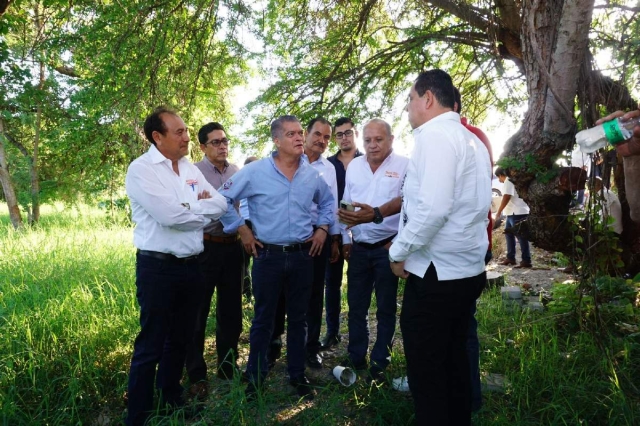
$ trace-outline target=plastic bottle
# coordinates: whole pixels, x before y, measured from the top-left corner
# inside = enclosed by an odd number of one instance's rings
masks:
[[[576,134],[576,141],[583,153],[592,153],[605,146],[609,143],[615,145],[628,139],[632,136],[633,128],[640,124],[640,117],[635,117],[623,122],[618,118],[603,123],[590,129],[582,130]]]

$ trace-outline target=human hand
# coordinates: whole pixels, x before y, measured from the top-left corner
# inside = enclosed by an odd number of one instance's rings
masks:
[[[327,236],[328,235],[324,228],[317,228],[311,237],[304,242],[311,242],[312,244],[309,254],[310,256],[315,257],[321,253]]]
[[[255,257],[257,256],[257,247],[263,248],[263,244],[256,239],[253,233],[247,225],[243,225],[238,228],[238,234],[240,235],[241,241],[246,252],[251,255]]]
[[[616,145],[616,150],[620,155],[625,156],[640,155],[640,126],[635,126],[633,130],[632,137],[626,142]],[[609,115],[598,120],[595,124],[601,124],[604,122],[612,120],[616,118],[621,117],[623,121],[629,120],[629,119],[640,116],[640,104],[639,109],[625,113],[622,111],[617,111]]]
[[[349,261],[352,245],[350,244],[344,244],[343,247],[343,256],[345,260]]]
[[[334,263],[338,261],[340,254],[339,241],[337,240],[333,240],[331,246],[330,263]]]
[[[409,274],[404,268],[405,264],[404,260],[401,262],[390,262],[390,265],[393,273],[397,276],[404,279],[408,278]]]
[[[212,198],[211,194],[206,190],[204,190],[198,194],[198,200],[205,199],[207,199]]]
[[[364,223],[369,223],[373,221],[374,215],[373,207],[367,204],[355,202],[351,202],[354,207],[359,207],[360,209],[356,211],[350,211],[343,209],[338,209],[338,214],[341,222],[347,224],[347,230],[357,225]]]

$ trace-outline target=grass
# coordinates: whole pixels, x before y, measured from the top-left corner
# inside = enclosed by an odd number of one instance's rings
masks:
[[[110,222],[102,211],[89,208],[64,209],[50,206],[44,210],[41,223],[33,229],[14,232],[3,207],[0,218],[0,417],[2,425],[117,425],[125,411],[121,398],[125,389],[133,340],[138,329],[138,309],[135,301],[134,258],[131,228]],[[486,291],[479,303],[478,316],[482,348],[481,371],[503,374],[509,383],[503,393],[484,393],[485,407],[473,417],[475,425],[631,425],[640,423],[640,401],[634,385],[640,383],[640,338],[611,333],[597,338],[588,332],[563,329],[561,321],[547,313],[539,314],[508,310],[503,307],[498,290]],[[309,372],[320,393],[313,402],[298,402],[288,386],[284,362],[279,362],[267,382],[267,390],[257,403],[246,404],[239,377],[230,383],[212,379],[213,392],[200,419],[190,424],[267,425],[408,425],[413,422],[411,396],[386,388],[369,388],[361,379],[351,388],[341,387],[326,368],[319,373]],[[390,378],[406,374],[399,329],[388,374]],[[246,356],[251,305],[246,304],[241,356]],[[185,424],[179,412],[170,417],[156,417],[151,424]],[[207,340],[207,361],[215,366],[213,341]],[[347,350],[344,341],[336,352],[328,355],[328,364]],[[215,326],[213,317],[209,323],[211,337]],[[347,336],[345,319],[342,336]]]

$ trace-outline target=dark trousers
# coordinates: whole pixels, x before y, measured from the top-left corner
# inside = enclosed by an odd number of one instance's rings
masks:
[[[313,261],[307,249],[286,253],[258,248],[258,255],[254,258],[252,273],[253,278],[254,306],[254,317],[250,332],[250,351],[247,369],[248,378],[254,383],[260,383],[268,374],[267,352],[273,331],[275,314],[281,291],[284,287],[286,302],[286,312],[288,320],[287,337],[287,348],[288,370],[291,378],[296,378],[304,374],[305,360],[305,348],[307,333],[305,318],[311,292],[312,270]]]
[[[306,320],[308,329],[307,340],[307,353],[312,354],[318,354],[320,347],[320,337],[323,306],[323,293],[325,277],[325,273],[328,263],[331,244],[331,241],[327,241],[320,255],[313,257],[313,278],[309,306],[307,311]],[[274,327],[271,339],[272,341],[281,337],[285,330],[286,308],[284,289],[279,298],[274,321]]]
[[[335,263],[329,263],[326,270],[325,287],[325,299],[326,321],[327,335],[330,336],[338,335],[340,330],[341,295],[341,288],[343,277],[344,258],[342,255],[342,246],[340,246],[340,255],[338,259]]]
[[[152,410],[154,390],[154,381],[161,394],[161,402],[173,405],[181,405],[183,389],[180,382],[185,361],[186,346],[192,339],[195,320],[195,307],[201,297],[203,281],[196,259],[187,263],[175,263],[138,254],[136,266],[136,295],[140,308],[140,321],[141,329],[135,340],[128,382],[128,411],[126,425],[143,425]]]
[[[406,282],[400,321],[404,344],[409,385],[414,401],[417,425],[460,426],[471,424],[471,397],[469,363],[466,350],[467,335],[469,328],[469,317],[476,299],[478,298],[486,282],[486,272],[473,277],[461,279],[444,281],[439,281],[435,267],[431,264],[423,278],[411,274]]]
[[[322,319],[324,296],[324,289],[326,270],[329,263],[329,255],[331,247],[331,239],[327,238],[321,253],[313,258],[313,277],[310,298],[306,318],[308,328],[307,345],[307,354],[317,354],[320,349],[320,338]]]
[[[383,247],[367,249],[355,243],[352,247],[347,275],[348,279],[348,290],[347,294],[349,309],[348,319],[349,337],[348,350],[351,361],[357,365],[365,363],[369,342],[368,313],[374,290],[376,295],[377,307],[376,311],[377,325],[377,338],[370,355],[371,363],[383,370],[389,363],[390,352],[393,342],[396,322],[398,278],[393,274],[389,265],[388,250]]]
[[[242,296],[244,251],[240,241],[232,244],[227,244],[204,241],[204,251],[198,258],[204,281],[204,292],[195,309],[197,317],[193,340],[187,349],[186,366],[190,382],[194,383],[207,379],[207,367],[204,358],[204,348],[206,328],[211,306],[212,296],[217,288],[215,318],[216,316],[216,348],[218,364],[218,369],[227,377],[231,377],[238,355],[238,342],[242,327]]]
[[[505,237],[507,245],[507,258],[515,261],[516,255],[516,238],[519,243],[521,249],[522,261],[531,263],[530,247],[528,240],[518,235],[518,236],[505,232]],[[514,227],[517,224],[528,217],[527,213],[522,215],[511,215],[507,216],[505,227],[506,229]]]

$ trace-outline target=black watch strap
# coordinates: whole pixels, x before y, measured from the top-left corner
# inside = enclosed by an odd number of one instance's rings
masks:
[[[374,213],[373,223],[376,224],[380,224],[382,223],[384,219],[378,207],[374,207],[373,209]]]

